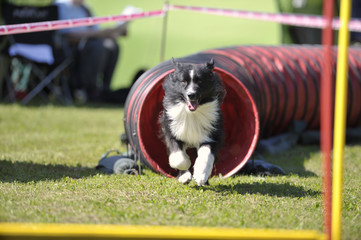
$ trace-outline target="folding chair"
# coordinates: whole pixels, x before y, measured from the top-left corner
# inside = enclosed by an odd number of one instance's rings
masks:
[[[55,31],[40,32],[10,35],[8,36],[9,42],[7,49],[7,53],[11,60],[11,66],[12,68],[7,77],[8,92],[10,100],[15,100],[16,87],[13,80],[16,79],[23,79],[18,83],[23,89],[27,87],[27,90],[22,97],[21,103],[26,104],[31,101],[34,97],[39,96],[48,100],[53,95],[62,102],[66,104],[71,104],[72,102],[68,81],[64,76],[65,71],[72,61],[71,51],[67,49],[59,34]],[[58,7],[53,5],[44,7],[24,6],[13,5],[6,3],[2,3],[2,13],[5,24],[13,24],[48,21],[58,20]],[[20,75],[19,71],[22,71]]]

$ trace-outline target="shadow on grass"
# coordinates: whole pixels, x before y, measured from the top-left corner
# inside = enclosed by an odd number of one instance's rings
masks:
[[[322,195],[321,191],[316,191],[304,188],[300,186],[296,186],[289,183],[280,183],[254,182],[252,183],[240,183],[233,185],[219,185],[211,186],[213,185],[203,187],[204,190],[209,190],[225,194],[233,194],[235,193],[244,195],[247,194],[258,194],[270,196],[299,198],[308,196],[315,197]],[[195,188],[200,188],[199,186]]]
[[[95,169],[86,167],[78,166],[73,167],[62,165],[46,165],[37,163],[29,162],[12,161],[4,159],[0,159],[0,182],[21,182],[25,183],[30,182],[34,182],[46,180],[55,180],[60,179],[64,177],[79,178],[95,175],[97,172]]]
[[[300,176],[301,177],[314,177],[319,176],[313,172],[306,169],[305,166],[305,162],[309,159],[314,155],[319,153],[320,149],[318,145],[298,145],[283,152],[271,155],[272,154],[267,154],[263,155],[264,159],[268,162],[276,165],[280,167],[285,171],[287,175],[291,174]],[[320,168],[322,167],[320,164]]]
[[[41,99],[37,98],[34,99],[25,105],[26,107],[31,108],[37,108],[48,107],[49,105],[61,107],[74,107],[78,108],[99,109],[117,109],[124,108],[126,100],[131,88],[122,88],[117,90],[110,92],[107,97],[104,101],[92,102],[88,102],[84,104],[75,103],[74,99],[72,103],[66,104],[58,100],[52,101],[45,101]],[[0,104],[8,105],[15,104],[12,102],[5,102],[0,100]],[[14,103],[21,105],[21,102]]]

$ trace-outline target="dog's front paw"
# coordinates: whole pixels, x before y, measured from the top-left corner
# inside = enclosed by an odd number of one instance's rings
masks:
[[[207,184],[209,176],[210,176],[213,168],[214,159],[215,159],[213,154],[211,152],[211,148],[207,145],[203,146],[198,149],[198,156],[195,162],[194,167],[193,177],[198,186],[203,186]]]
[[[197,158],[197,159],[194,166],[193,178],[197,184],[199,186],[203,186],[207,184],[208,180],[208,179],[211,174],[213,163],[213,161],[202,161],[201,159]]]
[[[188,184],[192,179],[192,173],[191,175],[190,171],[186,170],[187,171],[180,171],[180,172],[177,178],[180,183],[184,184]]]
[[[203,186],[207,185],[208,181],[208,176],[205,174],[199,174],[195,175],[194,173],[193,177],[198,186]]]
[[[191,162],[188,156],[182,151],[178,151],[176,152],[172,152],[169,157],[169,163],[172,168],[182,170],[188,170],[191,165]]]

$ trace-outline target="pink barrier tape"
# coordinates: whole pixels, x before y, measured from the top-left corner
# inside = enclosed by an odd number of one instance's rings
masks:
[[[324,28],[326,25],[326,21],[322,16],[312,15],[291,14],[271,13],[248,11],[229,9],[213,8],[189,6],[173,5],[167,5],[166,10],[161,10],[152,11],[126,15],[119,15],[100,17],[95,17],[75,19],[43,22],[8,25],[4,25],[0,26],[0,35],[4,35],[25,33],[43,31],[55,30],[74,27],[87,26],[110,22],[126,21],[143,18],[152,17],[163,16],[167,10],[182,10],[198,12],[209,14],[233,17],[265,21],[276,22],[281,24],[306,27],[315,28]],[[361,20],[357,19],[351,19],[349,23],[349,31],[361,32]],[[333,18],[332,24],[332,28],[336,30],[340,29],[340,22],[339,18]]]
[[[230,9],[211,8],[201,7],[187,6],[173,5],[169,5],[169,10],[182,10],[198,12],[209,14],[241,18],[281,23],[281,24],[306,27],[315,28],[324,28],[326,25],[326,20],[324,17],[316,15],[287,14],[275,13],[267,13],[250,11],[246,11]],[[349,23],[349,30],[356,32],[361,32],[361,20],[357,19],[352,19]],[[340,29],[340,22],[339,18],[333,18],[332,24],[332,28],[336,30]]]
[[[127,21],[131,20],[144,18],[151,17],[164,16],[164,10],[158,10],[156,11],[152,11],[133,14],[127,15],[119,15],[100,17],[96,17],[84,18],[65,20],[49,21],[45,22],[29,23],[9,25],[4,25],[0,26],[0,35],[4,35],[25,33],[43,31],[55,30],[74,27],[87,26],[99,24],[109,22],[114,22]]]

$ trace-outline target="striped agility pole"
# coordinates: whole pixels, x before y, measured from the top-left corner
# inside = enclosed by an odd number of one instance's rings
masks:
[[[336,78],[335,98],[334,129],[334,139],[333,143],[334,147],[333,154],[333,170],[332,193],[332,221],[331,240],[340,240],[342,228],[341,224],[342,218],[342,202],[343,168],[343,161],[345,141],[347,97],[348,83],[348,54],[349,34],[348,23],[350,19],[351,5],[351,0],[343,0],[341,3],[340,13],[342,24],[339,33],[339,41],[338,56]]]

